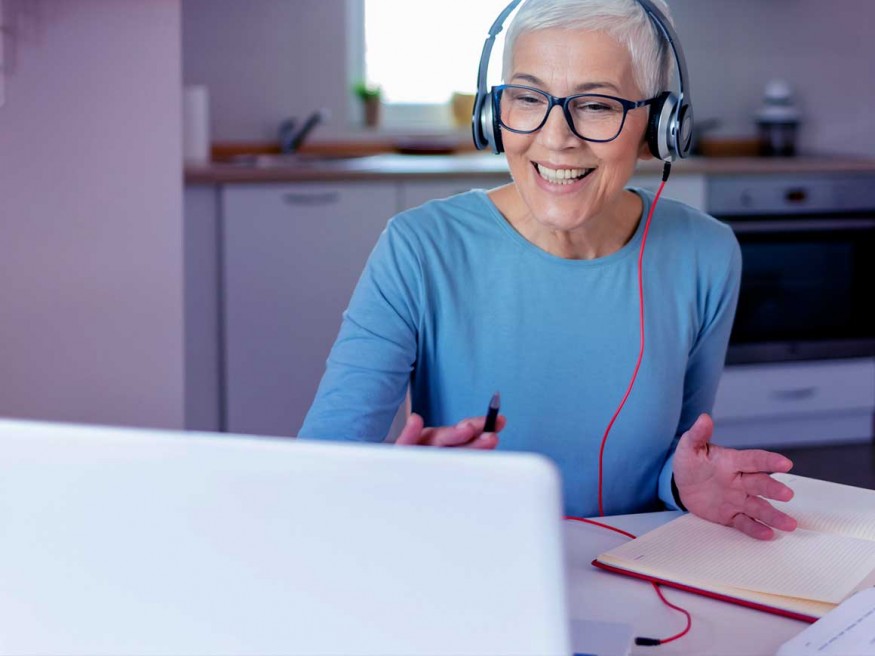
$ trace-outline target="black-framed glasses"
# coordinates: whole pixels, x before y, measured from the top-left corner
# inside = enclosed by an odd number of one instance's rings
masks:
[[[540,89],[521,85],[500,85],[492,88],[493,108],[501,126],[515,133],[529,134],[542,128],[554,106],[560,107],[572,132],[581,139],[594,142],[608,142],[617,138],[621,132],[628,112],[634,109],[652,104],[657,98],[633,101],[603,94],[580,94],[567,97],[555,97]]]

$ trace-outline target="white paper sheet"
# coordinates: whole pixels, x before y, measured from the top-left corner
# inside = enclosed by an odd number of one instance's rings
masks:
[[[875,652],[875,588],[869,588],[852,596],[793,638],[782,645],[775,656],[872,656]]]

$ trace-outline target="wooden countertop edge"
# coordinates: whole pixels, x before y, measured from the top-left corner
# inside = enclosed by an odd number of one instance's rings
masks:
[[[307,167],[287,166],[263,167],[216,163],[200,165],[185,165],[184,170],[184,181],[188,184],[314,182],[324,181],[329,182],[363,180],[422,180],[464,177],[474,179],[496,178],[508,173],[503,170],[472,166],[468,156],[444,158],[451,163],[445,168],[435,168],[433,156],[422,155],[423,169],[419,170],[409,162],[402,168],[376,164],[371,168],[343,168],[342,162],[338,161],[322,166],[311,164]],[[673,175],[706,174],[710,175],[776,173],[822,173],[845,172],[875,173],[875,158],[853,158],[849,157],[821,158],[694,158],[674,163]],[[652,159],[640,162],[636,175],[659,174],[662,168],[660,163]]]
[[[185,184],[269,183],[316,182],[370,181],[426,180],[457,178],[490,179],[506,175],[510,180],[509,173],[498,171],[448,171],[444,172],[424,171],[420,172],[378,171],[340,171],[312,170],[308,171],[275,169],[251,170],[185,169]]]

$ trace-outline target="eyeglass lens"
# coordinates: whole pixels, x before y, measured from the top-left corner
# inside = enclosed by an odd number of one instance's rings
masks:
[[[596,95],[580,95],[569,99],[567,106],[574,130],[582,138],[594,140],[612,140],[618,136],[623,125],[626,111],[623,105],[616,100]],[[549,96],[536,90],[517,86],[507,86],[499,93],[500,122],[509,129],[521,132],[529,132],[537,130],[545,122],[550,105]]]

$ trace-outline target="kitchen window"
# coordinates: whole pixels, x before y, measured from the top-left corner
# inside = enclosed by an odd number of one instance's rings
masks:
[[[492,23],[506,5],[506,0],[439,0],[432,2],[417,0],[358,0],[361,4],[352,6],[351,30],[359,29],[359,39],[353,38],[352,43],[360,42],[360,47],[351,49],[354,54],[363,53],[363,57],[349,63],[352,80],[365,80],[383,89],[383,126],[389,129],[397,128],[448,129],[453,125],[449,103],[453,92],[476,93],[477,69],[483,44]],[[500,69],[502,41],[498,40],[493,51],[492,70],[496,84]]]

